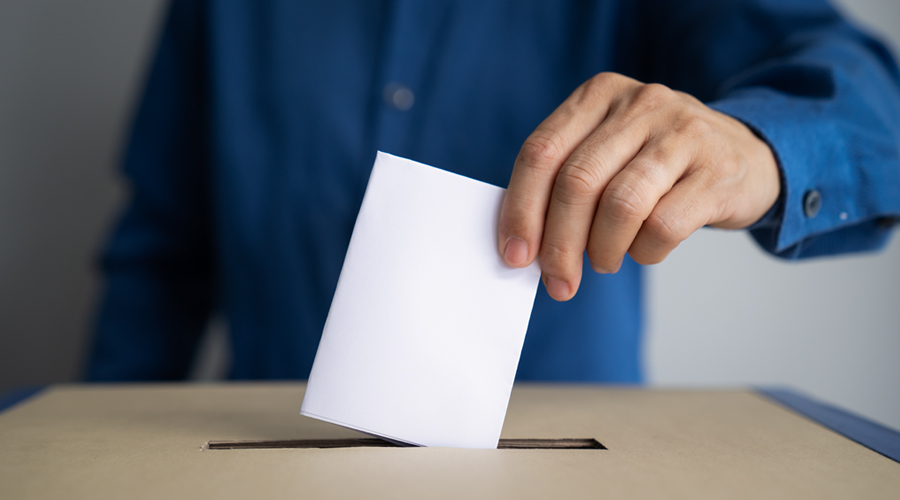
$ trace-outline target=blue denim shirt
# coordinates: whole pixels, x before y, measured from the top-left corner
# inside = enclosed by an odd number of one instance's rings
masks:
[[[897,66],[882,45],[852,27],[821,0],[543,1],[503,0],[285,1],[220,1],[211,2],[175,1],[165,24],[123,162],[132,197],[101,259],[106,285],[99,312],[88,376],[92,381],[184,378],[209,315],[218,310],[227,318],[233,351],[232,378],[304,378],[308,376],[376,150],[382,150],[505,187],[518,149],[531,131],[580,84],[598,72],[613,71],[687,92],[744,122],[772,146],[782,171],[783,191],[777,205],[750,231],[765,250],[789,258],[876,249],[885,243],[891,223],[900,213],[900,95]],[[641,381],[642,271],[628,258],[617,275],[597,275],[587,267],[579,293],[568,303],[557,303],[539,289],[518,372],[519,379],[633,382]],[[398,85],[411,90],[400,105],[390,97]],[[818,198],[817,212],[809,210],[811,192]]]

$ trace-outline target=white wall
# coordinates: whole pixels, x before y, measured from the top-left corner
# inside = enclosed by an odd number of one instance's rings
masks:
[[[765,255],[745,233],[703,229],[679,247],[665,262],[651,269],[648,290],[650,327],[645,357],[651,384],[663,386],[756,386],[787,385],[858,412],[880,422],[900,429],[900,238],[895,237],[884,254],[834,258],[788,264]],[[854,18],[887,35],[895,53],[900,55],[900,0],[842,0],[838,3]]]
[[[0,3],[0,392],[11,386],[73,380],[79,372],[96,284],[91,263],[121,196],[114,173],[122,136],[154,36],[162,0],[123,2],[116,0],[5,0]],[[897,240],[881,255],[787,264],[769,259],[742,234],[703,230],[683,245],[664,263],[651,269],[649,293],[651,327],[646,350],[650,380],[658,385],[718,386],[788,384],[900,428],[900,245]],[[842,0],[850,11],[891,36],[896,48],[900,46],[900,2],[893,0]],[[197,375],[203,377],[217,372],[221,364],[221,343],[214,343]]]

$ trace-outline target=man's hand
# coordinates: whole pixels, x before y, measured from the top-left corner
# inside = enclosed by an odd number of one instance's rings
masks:
[[[582,85],[527,138],[516,160],[500,216],[499,249],[509,265],[522,268],[539,256],[546,288],[554,300],[568,300],[576,293],[581,280],[583,251],[587,251],[593,270],[602,273],[617,272],[627,251],[638,264],[660,263],[679,243],[705,224],[723,228],[744,228],[759,219],[775,203],[780,191],[779,172],[771,149],[740,122],[705,106],[693,97],[657,84],[645,84],[614,73],[601,73]]]

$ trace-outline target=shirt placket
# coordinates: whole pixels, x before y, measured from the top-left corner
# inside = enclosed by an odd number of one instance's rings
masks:
[[[376,139],[377,149],[404,157],[414,157],[417,153],[413,130],[420,122],[423,104],[429,97],[426,83],[428,68],[433,67],[429,58],[437,57],[433,48],[439,35],[439,28],[442,17],[448,15],[445,2],[424,2],[412,0],[397,0],[390,5],[386,25],[387,30],[380,77],[376,81],[379,105],[375,107]]]

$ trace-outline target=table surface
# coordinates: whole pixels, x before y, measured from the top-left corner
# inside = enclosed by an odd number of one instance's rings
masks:
[[[204,445],[211,440],[266,440],[356,438],[362,434],[298,415],[304,384],[273,384],[55,386],[0,414],[0,498],[261,498],[295,496],[306,498],[599,498],[896,498],[900,487],[900,464],[809,420],[753,391],[684,391],[550,385],[517,385],[513,392],[502,438],[596,438],[607,450],[469,450],[438,448],[375,448],[208,450]]]

